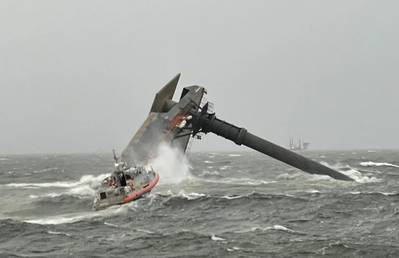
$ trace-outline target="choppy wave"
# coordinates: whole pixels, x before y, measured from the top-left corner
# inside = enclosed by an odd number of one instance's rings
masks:
[[[399,168],[399,165],[391,164],[392,163],[380,162],[376,162],[369,161],[365,162],[360,162],[360,165],[366,167],[374,167],[372,166],[379,167],[384,166],[388,167],[392,167]]]
[[[5,185],[5,186],[15,188],[71,188],[83,185],[97,185],[106,177],[110,175],[108,174],[102,174],[100,175],[85,175],[81,177],[79,181],[57,181],[53,182],[35,183],[10,183]]]
[[[376,177],[372,176],[365,175],[356,169],[348,165],[344,165],[340,164],[330,165],[329,163],[325,162],[321,162],[321,164],[336,170],[343,174],[347,175],[348,176],[354,180],[359,183],[374,183],[382,181]],[[328,179],[326,178],[331,179],[330,177],[325,178]]]
[[[285,173],[278,175],[276,178],[279,180],[292,180],[297,178],[303,176],[303,173]]]
[[[372,175],[366,175],[354,168],[348,165],[344,166],[340,164],[335,165],[331,165],[326,162],[320,162],[324,165],[338,171],[339,172],[346,175],[351,178],[358,183],[374,183],[379,182],[382,180]],[[279,180],[295,180],[302,177],[306,177],[307,179],[312,181],[327,180],[336,182],[336,180],[326,175],[307,174],[303,172],[298,172],[294,173],[286,173],[278,175],[277,178]]]
[[[218,171],[211,171],[205,170],[200,174],[198,175],[202,177],[209,176],[218,176],[220,175]]]
[[[27,223],[45,225],[52,225],[67,224],[76,222],[81,221],[87,219],[91,219],[99,216],[98,214],[94,213],[88,213],[86,214],[65,215],[62,215],[44,218],[30,219],[24,221]]]
[[[305,191],[307,193],[315,194],[322,193],[318,190],[314,189],[310,189]]]
[[[187,193],[183,190],[179,191],[177,194],[170,190],[168,190],[166,194],[157,194],[160,196],[170,197],[174,197],[181,198],[189,200],[195,200],[204,197],[208,196],[207,195],[203,193],[197,193],[195,192]]]
[[[359,171],[353,168],[349,167],[349,169],[347,170],[342,170],[338,171],[350,177],[359,183],[374,183],[379,182],[382,180],[378,178],[373,176],[368,176],[364,175]]]
[[[104,225],[116,228],[119,228],[121,226],[112,223],[106,222],[104,222]]]
[[[220,170],[224,170],[229,169],[232,167],[227,165],[225,166],[220,167]]]
[[[28,195],[30,199],[38,200],[43,201],[50,199],[57,199],[65,197],[73,197],[81,199],[91,198],[95,195],[96,191],[95,189],[100,183],[108,174],[103,174],[95,176],[91,175],[86,175],[81,177],[79,181],[61,181],[41,183],[11,183],[6,185],[7,187],[16,188],[29,189],[33,188],[36,189],[40,189],[41,193],[32,193]],[[60,220],[68,222],[69,220],[74,221],[74,219],[67,218],[63,220]],[[50,193],[45,191],[51,189]]]
[[[360,194],[369,195],[376,195],[391,196],[395,196],[399,195],[399,193],[395,192],[366,192],[356,191],[352,191],[350,192],[349,193],[349,194],[356,195],[362,195]]]
[[[62,193],[58,193],[50,192],[52,193],[48,193],[40,195],[35,195],[33,194],[29,195],[29,198],[33,199],[48,198],[54,198],[62,196]]]
[[[51,231],[47,231],[48,234],[53,235],[61,235],[71,237],[71,234],[65,233],[66,232]]]
[[[185,193],[185,191],[183,190],[178,193],[178,196],[180,196],[187,199],[188,200],[193,200],[201,198],[207,196],[206,194],[193,192],[191,193]]]
[[[229,253],[230,252],[241,250],[241,248],[236,246],[231,247],[233,248],[228,248],[226,249]]]
[[[256,179],[248,178],[233,178],[215,179],[195,178],[195,180],[211,183],[222,184],[241,185],[249,185],[253,186],[264,185],[274,183],[277,181],[269,181]]]
[[[264,199],[282,199],[286,198],[307,201],[304,198],[290,194],[270,194],[254,192],[251,192],[247,194],[239,195],[233,195],[235,194],[227,195],[211,195],[203,193],[195,193],[197,192],[186,193],[183,189],[177,193],[173,193],[170,189],[166,194],[158,193],[157,195],[161,197],[168,197],[187,200],[191,201],[200,199],[203,200],[214,200],[223,199],[227,200],[246,199],[251,199],[255,200]]]
[[[36,183],[11,183],[4,185],[6,186],[16,188],[48,188],[52,187],[61,188],[67,188],[75,186],[79,184],[78,182],[66,181],[56,181],[56,182]]]
[[[51,192],[39,195],[32,194],[28,196],[32,199],[51,198],[56,198],[62,196],[74,196],[79,198],[84,197],[94,197],[96,192],[95,190],[88,185],[79,185],[81,186],[74,187],[66,191],[56,192]]]
[[[47,225],[51,225],[68,224],[86,220],[91,220],[95,218],[102,217],[110,217],[126,213],[130,205],[124,205],[122,206],[113,206],[101,211],[95,211],[75,213],[65,214],[47,217],[37,218],[30,219],[24,220],[24,222],[34,224]]]
[[[211,240],[216,241],[226,241],[226,239],[219,237],[218,237],[214,235],[212,235],[211,238]]]
[[[294,234],[305,235],[306,233],[294,230],[284,226],[276,224],[276,225],[264,227],[260,227],[258,226],[250,228],[251,229],[237,231],[236,233],[244,233],[260,231],[270,231],[272,230],[277,231],[281,231]]]
[[[295,232],[295,231],[284,226],[280,225],[274,225],[271,227],[267,227],[262,230],[277,230],[291,232]]]
[[[236,154],[232,153],[234,154],[228,154],[229,157],[239,157],[243,155],[239,154]]]
[[[94,196],[96,192],[92,187],[93,186],[87,185],[82,185],[72,188],[66,192],[64,193],[68,195],[79,196]]]
[[[245,195],[225,195],[221,197],[221,198],[229,200],[240,199],[245,197]]]
[[[34,174],[38,174],[45,173],[58,170],[58,168],[56,167],[50,167],[52,168],[47,168],[39,170],[37,170],[33,171]]]
[[[321,256],[316,251],[327,247],[325,254],[332,256],[357,256],[359,248],[374,257],[397,256],[399,248],[385,245],[387,241],[395,238],[395,226],[398,221],[399,208],[395,204],[399,194],[396,169],[389,166],[367,164],[373,168],[366,168],[358,163],[368,161],[385,161],[399,165],[399,153],[390,153],[376,156],[358,152],[358,157],[343,157],[331,151],[327,160],[338,170],[359,177],[357,181],[373,182],[379,178],[384,179],[382,183],[364,184],[353,182],[343,182],[326,177],[309,175],[296,169],[290,170],[283,164],[265,161],[261,156],[243,154],[240,159],[227,164],[228,153],[219,154],[215,159],[202,154],[191,158],[196,165],[195,176],[176,185],[161,185],[145,198],[122,206],[114,206],[102,211],[91,211],[92,200],[91,195],[98,180],[80,177],[93,169],[108,169],[107,157],[93,168],[91,156],[62,157],[59,162],[39,163],[34,159],[12,158],[12,162],[2,162],[3,177],[0,183],[0,191],[5,198],[0,198],[0,227],[2,231],[0,256],[12,256],[7,250],[19,250],[16,255],[52,257],[66,255],[65,250],[76,256],[106,256],[104,243],[111,243],[113,248],[107,256],[122,256],[127,242],[137,258],[150,254],[154,256],[183,256],[188,253],[194,253],[202,257],[231,255],[236,256]],[[23,172],[37,170],[42,167],[59,167],[72,172],[66,177],[59,173],[44,173],[28,178]],[[220,175],[205,174],[197,176],[204,171],[217,171]],[[343,241],[350,248],[345,249],[335,243]],[[204,159],[211,160],[214,164],[203,164]],[[21,165],[14,165],[14,160],[20,159]],[[7,174],[9,170],[16,171],[12,177]],[[156,243],[161,249],[154,249],[152,243]],[[231,166],[228,170],[222,171],[225,165]],[[308,153],[315,158],[318,153]],[[98,181],[106,176],[100,175]],[[21,241],[28,244],[20,245]],[[367,158],[360,158],[362,154]]]

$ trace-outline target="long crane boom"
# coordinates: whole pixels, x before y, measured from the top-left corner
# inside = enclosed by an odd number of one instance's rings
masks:
[[[234,142],[239,145],[244,145],[283,162],[311,174],[316,174],[327,175],[338,180],[352,181],[353,179],[347,176],[321,164],[298,154],[257,136],[249,132],[245,129],[241,128],[217,118],[215,114],[210,114],[197,112],[194,116],[192,121],[194,128],[200,129],[201,132],[208,133],[210,132],[223,137]]]

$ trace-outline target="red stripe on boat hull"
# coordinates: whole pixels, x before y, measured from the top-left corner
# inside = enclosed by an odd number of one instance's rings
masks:
[[[159,176],[160,175],[156,174],[156,177],[151,181],[147,187],[145,187],[141,190],[137,192],[135,192],[128,196],[124,198],[123,203],[127,203],[135,200],[142,196],[144,194],[149,192],[156,186],[159,181]]]

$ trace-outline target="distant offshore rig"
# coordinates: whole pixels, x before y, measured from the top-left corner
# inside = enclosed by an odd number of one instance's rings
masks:
[[[298,140],[298,144],[296,144],[294,143],[294,139],[291,137],[290,136],[289,143],[289,150],[298,151],[302,150],[306,150],[308,149],[310,144],[309,142],[304,142],[300,137]]]

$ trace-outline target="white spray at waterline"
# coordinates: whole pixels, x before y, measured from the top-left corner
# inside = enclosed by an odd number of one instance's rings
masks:
[[[160,175],[160,184],[177,184],[191,177],[190,170],[190,166],[188,161],[185,155],[181,151],[166,144],[161,144],[158,149],[156,158],[150,162],[150,166]]]

